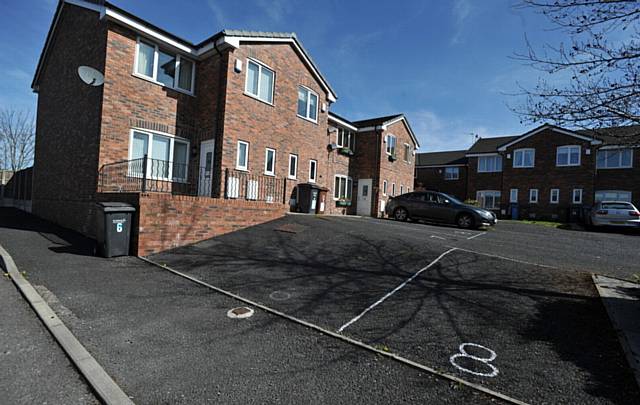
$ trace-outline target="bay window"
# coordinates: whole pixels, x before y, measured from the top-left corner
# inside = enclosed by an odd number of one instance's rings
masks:
[[[338,128],[337,133],[337,140],[336,145],[341,148],[348,148],[352,151],[355,151],[355,133],[349,130],[341,128]]]

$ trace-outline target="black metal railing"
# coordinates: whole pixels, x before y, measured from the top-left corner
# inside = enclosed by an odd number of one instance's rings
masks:
[[[242,199],[254,201],[261,201],[273,203],[285,203],[286,183],[284,179],[272,176],[251,174],[247,172],[236,170],[225,169],[225,192],[224,197],[228,199]]]
[[[212,168],[200,167],[193,165],[149,158],[146,156],[142,158],[117,162],[105,165],[99,170],[99,191],[104,192],[164,192],[182,195],[197,195],[208,196],[212,195],[215,178]]]
[[[99,192],[162,192],[180,195],[217,197],[218,196],[230,199],[239,199],[277,203],[286,203],[286,179],[269,176],[252,174],[242,171],[226,169],[224,173],[224,188],[220,194],[220,174],[210,167],[203,167],[149,158],[146,156],[142,158],[118,162],[105,165],[99,170]]]

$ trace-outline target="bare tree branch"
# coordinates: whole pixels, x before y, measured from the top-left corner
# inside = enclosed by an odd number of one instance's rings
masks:
[[[35,143],[35,128],[34,119],[32,113],[27,111],[22,111],[11,108],[0,109],[0,147],[4,160],[0,162],[0,166],[11,170],[16,171],[26,168],[32,163]]]

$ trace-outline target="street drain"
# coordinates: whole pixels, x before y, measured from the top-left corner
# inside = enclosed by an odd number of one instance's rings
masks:
[[[254,310],[250,308],[246,307],[239,307],[231,309],[227,312],[227,316],[230,318],[246,318],[250,317],[254,314]]]
[[[291,294],[287,292],[283,291],[273,291],[269,296],[272,300],[277,301],[283,301],[289,299],[291,296]]]

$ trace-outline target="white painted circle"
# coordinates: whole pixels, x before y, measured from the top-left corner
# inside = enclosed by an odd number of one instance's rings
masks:
[[[481,345],[473,343],[464,343],[459,346],[459,353],[455,354],[450,357],[450,363],[459,370],[478,376],[487,377],[496,377],[499,373],[498,369],[493,364],[489,363],[494,360],[498,355],[493,350]],[[483,373],[468,369],[458,365],[456,360],[461,357],[468,358],[480,362],[491,369],[491,373]],[[466,350],[466,347],[476,347],[485,350],[489,353],[489,357],[481,357],[469,354]]]
[[[291,294],[285,291],[273,291],[269,296],[272,300],[277,301],[283,301],[288,299],[291,298]]]
[[[100,72],[92,67],[86,66],[79,66],[78,69],[78,73],[82,81],[89,85],[97,87],[97,86],[101,86],[104,82],[104,75]]]
[[[241,319],[250,317],[254,314],[254,310],[250,308],[246,307],[238,307],[232,309],[227,312],[227,316],[230,318],[235,319]]]

